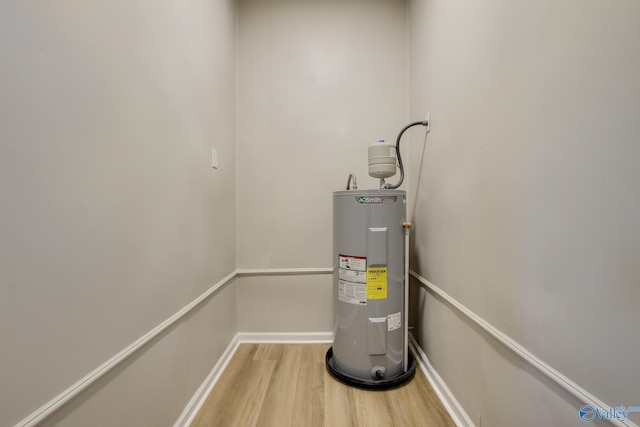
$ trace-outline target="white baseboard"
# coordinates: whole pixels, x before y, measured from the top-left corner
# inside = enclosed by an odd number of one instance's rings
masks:
[[[454,422],[457,427],[476,427],[471,419],[442,379],[432,366],[423,350],[419,346],[412,335],[410,335],[409,346],[420,368]]]
[[[174,427],[186,427],[191,424],[213,388],[235,353],[240,342],[237,333],[227,347],[204,381],[197,390],[187,405],[178,419],[174,424]]]
[[[333,342],[333,332],[321,332],[277,333],[253,332],[241,332],[236,335],[239,339],[240,343],[280,343],[293,344],[302,343],[306,344],[321,343],[329,343]]]

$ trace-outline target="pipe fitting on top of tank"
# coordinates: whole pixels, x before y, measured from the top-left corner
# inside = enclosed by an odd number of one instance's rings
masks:
[[[356,176],[354,173],[350,173],[348,179],[346,190],[352,190],[350,189],[357,190],[357,181]],[[353,184],[352,188],[350,188],[351,182],[353,182]]]

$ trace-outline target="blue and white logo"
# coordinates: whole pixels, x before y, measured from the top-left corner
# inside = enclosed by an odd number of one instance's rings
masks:
[[[587,422],[592,422],[596,417],[607,420],[616,419],[623,422],[626,421],[630,412],[640,412],[640,406],[630,407],[621,406],[608,408],[599,408],[588,405],[583,405],[579,410],[579,416],[582,421]]]
[[[582,420],[583,421],[587,422],[591,422],[595,418],[596,414],[593,407],[589,405],[583,405],[579,410],[579,415]]]

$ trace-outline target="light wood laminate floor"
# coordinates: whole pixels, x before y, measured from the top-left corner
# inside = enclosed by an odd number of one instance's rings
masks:
[[[193,422],[192,426],[243,426],[294,426],[298,427],[315,426],[339,427],[344,426],[390,426],[451,427],[455,425],[419,369],[411,381],[402,387],[384,391],[366,391],[347,386],[337,381],[326,371],[324,360],[329,344],[241,344]]]

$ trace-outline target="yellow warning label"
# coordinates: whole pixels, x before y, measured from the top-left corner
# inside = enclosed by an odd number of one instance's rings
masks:
[[[367,299],[387,299],[387,266],[383,267],[368,267],[366,271]]]

